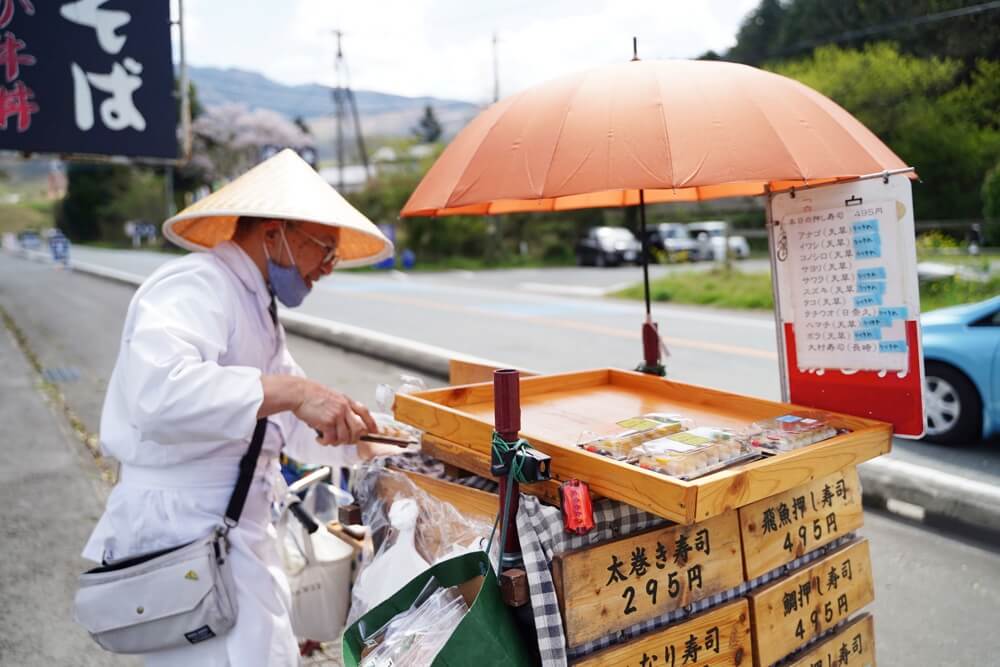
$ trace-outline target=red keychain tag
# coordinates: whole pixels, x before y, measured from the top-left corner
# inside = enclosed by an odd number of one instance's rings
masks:
[[[593,510],[588,486],[579,480],[573,479],[562,483],[559,488],[565,531],[579,535],[584,535],[594,528]]]

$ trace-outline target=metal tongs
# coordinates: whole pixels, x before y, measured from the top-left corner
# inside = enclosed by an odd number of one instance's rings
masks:
[[[419,444],[419,439],[413,436],[394,436],[375,433],[359,437],[361,441],[384,444],[396,445],[402,447],[406,447],[412,445]]]
[[[420,443],[419,438],[414,436],[395,436],[377,433],[362,435],[359,439],[361,441],[374,443],[395,445],[401,447],[407,447],[411,445],[416,445]],[[314,429],[318,436],[323,437],[323,432],[318,429]]]

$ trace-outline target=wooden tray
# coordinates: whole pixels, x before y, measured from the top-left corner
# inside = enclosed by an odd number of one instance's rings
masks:
[[[687,482],[585,451],[577,446],[583,434],[607,435],[621,430],[616,421],[650,412],[679,413],[705,426],[744,428],[753,422],[804,408],[676,382],[644,374],[613,369],[595,370],[521,378],[522,434],[533,446],[552,457],[552,476],[559,480],[578,478],[588,483],[594,492],[640,508],[673,521],[690,524],[767,497],[891,451],[891,424],[845,415],[834,415],[833,425],[852,432],[798,450],[733,467]],[[493,428],[493,384],[480,383],[396,396],[395,418],[480,455],[489,453]]]

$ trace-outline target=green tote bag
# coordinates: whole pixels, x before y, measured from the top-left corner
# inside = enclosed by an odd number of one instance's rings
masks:
[[[485,553],[480,551],[455,557],[433,566],[412,580],[388,599],[369,611],[345,631],[342,644],[345,667],[355,667],[359,665],[364,647],[359,627],[363,624],[366,629],[380,628],[392,618],[410,607],[431,577],[435,577],[443,587],[458,586],[466,593],[467,599],[474,597],[469,610],[432,663],[433,667],[516,667],[532,665],[533,661],[518,632],[510,610],[503,602],[496,577]],[[468,594],[471,586],[474,594]]]

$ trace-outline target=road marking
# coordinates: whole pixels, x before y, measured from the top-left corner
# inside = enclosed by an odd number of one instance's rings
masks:
[[[922,506],[907,502],[898,500],[894,498],[888,498],[886,501],[886,510],[915,521],[923,521],[926,515],[926,510]]]
[[[547,294],[592,297],[600,297],[611,291],[607,288],[589,286],[567,285],[563,285],[544,283],[528,282],[524,282],[517,285],[518,290]]]
[[[367,292],[362,295],[358,294],[357,298],[370,301],[375,300],[390,303],[402,304],[435,310],[465,314],[474,313],[494,319],[502,319],[525,322],[621,338],[636,340],[641,338],[639,329],[631,330],[569,320],[532,315],[525,315],[446,303],[420,298]],[[663,341],[669,346],[775,361],[778,355],[773,351],[684,338],[663,336]],[[356,296],[351,291],[343,291],[341,295]]]

